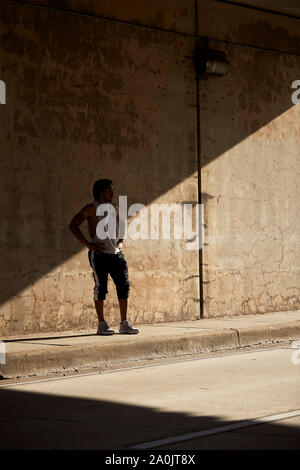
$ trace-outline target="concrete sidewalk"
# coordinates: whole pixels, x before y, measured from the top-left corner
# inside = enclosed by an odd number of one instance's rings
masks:
[[[5,364],[0,364],[0,375],[4,378],[12,378],[61,372],[78,371],[95,368],[103,369],[121,367],[161,359],[184,358],[211,352],[222,351],[275,342],[290,341],[300,339],[300,311],[266,314],[248,315],[229,318],[211,319],[166,323],[138,325],[142,333],[135,335],[123,335],[117,334],[107,337],[95,335],[95,330],[73,331],[35,335],[24,337],[11,337],[0,344],[1,350],[5,352]]]

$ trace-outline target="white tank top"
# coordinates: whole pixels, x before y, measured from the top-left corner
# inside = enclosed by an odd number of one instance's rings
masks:
[[[116,254],[121,251],[117,246],[117,239],[113,238],[110,237],[108,231],[107,233],[107,238],[103,239],[103,240],[98,238],[97,233],[95,235],[92,239],[92,243],[98,244],[99,243],[104,244],[104,248],[99,249],[99,251],[106,253],[112,254]],[[97,211],[98,206],[103,204],[97,201],[93,201],[92,204],[95,205]],[[104,214],[99,216],[97,214],[97,220],[98,222],[105,218]],[[118,234],[119,228],[118,220],[116,220],[116,234]],[[107,229],[108,225],[107,223],[104,228]]]

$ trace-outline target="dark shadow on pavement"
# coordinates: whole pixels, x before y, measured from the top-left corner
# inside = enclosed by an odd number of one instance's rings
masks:
[[[99,400],[95,400],[18,391],[6,388],[0,390],[0,416],[1,420],[0,435],[0,446],[1,450],[42,449],[72,449],[76,450],[93,449],[126,449],[136,444],[229,424],[230,423],[215,416],[195,416],[183,413],[162,411],[157,409]],[[254,427],[258,430],[256,438],[251,440],[252,449],[260,448],[269,449],[299,449],[300,428],[292,427],[278,422],[264,425],[265,436],[261,434],[259,425]],[[231,448],[238,449],[247,444],[247,439],[243,441],[239,438],[240,433],[236,433],[236,440],[231,436]],[[226,441],[226,433],[217,436],[217,448],[222,448],[222,442]],[[265,439],[267,434],[277,436],[272,445],[272,439]],[[242,430],[245,433],[253,432],[253,427]],[[120,390],[120,400],[122,395],[126,395],[126,390]],[[184,447],[184,442],[176,448]]]

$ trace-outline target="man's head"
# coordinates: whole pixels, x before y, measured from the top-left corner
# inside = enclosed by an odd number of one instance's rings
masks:
[[[100,202],[111,202],[113,197],[113,184],[111,180],[109,179],[99,179],[94,183],[93,188],[93,192],[94,200]]]

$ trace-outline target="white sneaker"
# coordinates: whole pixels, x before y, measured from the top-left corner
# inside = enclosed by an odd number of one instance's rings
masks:
[[[113,335],[115,332],[115,330],[111,329],[106,322],[107,321],[102,321],[104,322],[99,322],[98,326],[97,335]]]
[[[128,320],[126,320],[121,323],[120,322],[120,326],[119,333],[122,334],[136,334],[140,333],[140,330],[131,326]]]

